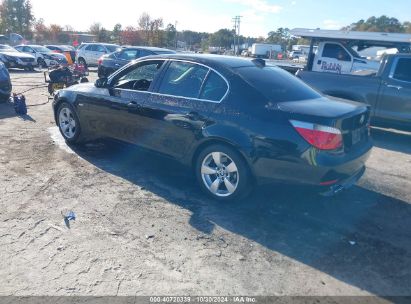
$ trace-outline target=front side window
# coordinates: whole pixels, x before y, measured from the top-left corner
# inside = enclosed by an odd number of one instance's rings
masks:
[[[164,62],[164,60],[153,60],[139,63],[136,65],[132,66],[121,73],[117,78],[113,80],[114,87],[117,88],[127,89],[141,91],[148,91],[151,84]]]
[[[88,51],[95,51],[95,45],[90,45],[86,47],[85,50]]]
[[[393,77],[395,79],[408,82],[411,82],[411,59],[409,58],[400,58],[397,63]]]
[[[337,44],[332,44],[329,43],[325,44],[322,56],[327,58],[331,58],[336,59],[342,61],[351,61],[351,57],[344,48]]]
[[[213,72],[210,72],[204,85],[200,95],[200,99],[204,99],[214,101],[219,101],[223,98],[226,93],[228,89],[228,86],[225,80],[220,76],[216,73],[212,71]]]
[[[208,68],[196,64],[190,63],[185,62],[173,61],[168,68],[160,87],[159,93],[169,95],[185,97],[190,98],[199,98],[201,88],[209,70]]]

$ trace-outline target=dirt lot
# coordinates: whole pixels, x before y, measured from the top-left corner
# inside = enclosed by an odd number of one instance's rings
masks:
[[[41,88],[25,93],[30,107],[28,116],[16,117],[10,104],[0,104],[0,295],[150,295],[154,294],[197,295],[411,295],[411,134],[374,129],[375,147],[368,163],[368,171],[357,187],[334,198],[320,198],[301,189],[286,187],[258,188],[247,202],[222,205],[204,198],[187,170],[176,163],[130,146],[108,142],[98,142],[74,151],[64,144],[53,121],[51,104],[47,102],[46,88]],[[15,91],[22,91],[31,85],[42,84],[42,74],[13,71],[12,75]],[[77,219],[66,226],[62,214],[72,210],[76,213]]]

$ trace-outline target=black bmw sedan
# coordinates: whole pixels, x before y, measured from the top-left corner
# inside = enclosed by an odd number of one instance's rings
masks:
[[[369,109],[366,105],[324,97],[295,77],[279,68],[265,65],[265,61],[258,59],[251,60],[232,57],[205,55],[162,55],[142,58],[129,64],[109,77],[97,80],[95,84],[82,84],[59,91],[53,103],[56,122],[63,136],[70,145],[101,137],[113,138],[142,146],[169,156],[191,167],[202,189],[213,198],[220,200],[238,199],[247,195],[255,182],[264,183],[277,181],[315,186],[323,193],[330,195],[355,184],[365,171],[365,163],[373,146],[369,136]]]

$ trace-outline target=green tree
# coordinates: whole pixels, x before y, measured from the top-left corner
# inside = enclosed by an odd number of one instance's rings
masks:
[[[31,38],[32,34],[31,28],[35,19],[32,13],[32,6],[30,0],[3,0],[0,5],[0,27],[3,31],[12,32],[16,32],[28,38]]]
[[[115,25],[112,32],[112,41],[115,43],[119,44],[123,43],[121,41],[122,25],[119,23]]]
[[[165,38],[165,42],[167,47],[174,47],[176,46],[176,42],[177,32],[175,26],[172,24],[168,24],[165,30],[165,34],[164,32]]]
[[[402,24],[398,19],[390,17],[383,15],[384,16],[377,17],[373,16],[365,20],[362,19],[354,23],[349,26],[342,28],[345,30],[359,31],[376,32],[394,32],[401,33],[406,31],[405,24]]]
[[[220,30],[214,33],[210,36],[210,40],[209,42],[210,46],[215,47],[219,47],[230,48],[231,46],[234,42],[234,34],[233,30],[225,29],[220,29]]]

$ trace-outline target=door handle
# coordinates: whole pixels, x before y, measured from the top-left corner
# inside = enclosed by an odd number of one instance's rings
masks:
[[[191,120],[200,120],[201,117],[200,116],[197,112],[190,112],[186,114],[185,113],[185,117]]]
[[[394,88],[398,90],[401,90],[403,88],[400,86],[391,85],[387,84],[387,87],[390,88]]]
[[[127,107],[130,109],[136,109],[141,107],[138,103],[134,102],[131,102],[127,104]]]

